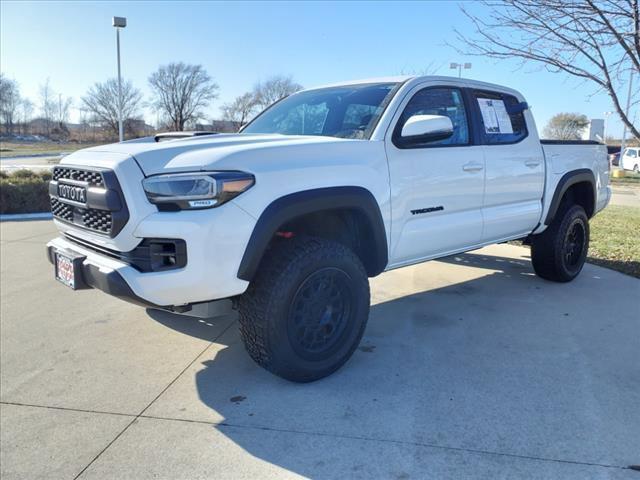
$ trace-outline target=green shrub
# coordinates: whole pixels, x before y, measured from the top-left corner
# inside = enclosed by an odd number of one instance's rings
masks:
[[[27,169],[22,169],[12,172],[10,176],[16,178],[31,178],[36,177],[39,175],[37,173],[31,170]]]
[[[46,212],[50,211],[50,204],[48,192],[48,180],[52,177],[49,172],[41,174],[23,170],[20,170],[9,175],[0,176],[0,214]],[[26,172],[31,172],[28,176]]]

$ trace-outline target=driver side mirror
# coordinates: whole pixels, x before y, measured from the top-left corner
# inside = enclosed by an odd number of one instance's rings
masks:
[[[405,123],[401,132],[400,141],[403,147],[411,146],[445,139],[453,136],[453,125],[449,117],[437,115],[413,115]]]

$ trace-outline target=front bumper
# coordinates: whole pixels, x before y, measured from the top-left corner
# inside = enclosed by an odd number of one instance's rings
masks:
[[[98,266],[94,264],[86,262],[82,262],[79,278],[81,283],[75,287],[77,289],[94,288],[121,299],[141,306],[168,309],[173,309],[169,306],[160,306],[147,301],[135,294],[118,271],[110,268],[102,269]],[[55,265],[55,250],[70,251],[66,248],[55,247],[54,242],[50,242],[47,246],[47,255],[50,263]]]
[[[219,208],[199,211],[159,212],[147,216],[135,228],[134,236],[140,241],[145,238],[182,238],[186,243],[188,261],[185,267],[164,271],[142,272],[125,262],[61,237],[56,238],[46,244],[52,261],[53,249],[68,251],[84,257],[81,270],[87,284],[119,298],[135,303],[178,311],[180,307],[232,297],[244,293],[249,283],[237,277],[239,265],[256,220],[231,201]]]

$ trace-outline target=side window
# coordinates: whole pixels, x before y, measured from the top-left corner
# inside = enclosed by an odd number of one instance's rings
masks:
[[[418,115],[439,115],[449,117],[453,125],[454,132],[452,136],[446,139],[427,143],[425,147],[431,146],[454,145],[469,145],[469,131],[466,113],[461,90],[453,88],[438,87],[436,88],[427,88],[420,91],[414,95],[406,106],[398,122],[394,135],[399,135],[405,123],[411,116]]]
[[[525,138],[528,134],[525,118],[519,100],[514,96],[497,92],[479,91],[475,91],[474,94],[480,114],[482,123],[481,132],[484,138],[484,143],[489,144],[500,144],[515,143],[520,141]]]

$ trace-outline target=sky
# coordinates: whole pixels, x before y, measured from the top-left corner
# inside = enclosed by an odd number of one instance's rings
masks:
[[[126,16],[128,25],[121,33],[122,74],[149,98],[148,76],[161,65],[178,61],[202,65],[220,86],[219,96],[206,111],[208,118],[220,118],[220,106],[247,91],[257,82],[275,74],[292,75],[295,81],[307,87],[355,79],[411,73],[426,69],[439,75],[458,75],[448,67],[451,62],[472,62],[472,69],[463,71],[463,77],[505,85],[521,91],[532,108],[538,128],[542,129],[552,115],[561,112],[578,112],[593,118],[603,118],[604,112],[613,110],[609,97],[603,93],[595,94],[592,86],[560,74],[550,73],[532,65],[521,70],[515,61],[463,56],[445,43],[456,43],[454,29],[472,33],[472,26],[460,11],[458,3],[445,1],[415,2],[193,2],[183,1],[101,2],[68,1],[17,2],[1,0],[0,8],[0,71],[19,83],[22,94],[37,104],[39,86],[48,78],[56,93],[75,98],[70,119],[77,120],[81,97],[93,83],[117,76],[115,30],[111,25],[111,16]],[[621,136],[622,125],[613,114],[608,121],[607,135]],[[145,119],[154,125],[157,115],[145,108]]]

